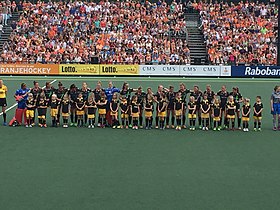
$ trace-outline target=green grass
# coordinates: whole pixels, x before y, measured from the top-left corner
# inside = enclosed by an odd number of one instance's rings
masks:
[[[94,87],[97,80],[101,79],[105,87],[107,81],[112,79],[119,88],[124,80],[129,82],[131,87],[137,87],[141,84],[144,88],[151,86],[154,90],[159,83],[166,86],[171,84],[177,86],[180,81],[184,81],[188,87],[198,84],[203,89],[207,83],[212,84],[213,90],[217,91],[223,83],[229,88],[238,85],[243,95],[251,98],[254,102],[255,95],[262,95],[265,108],[263,123],[263,132],[251,132],[245,133],[237,131],[206,132],[200,131],[191,132],[187,130],[179,132],[172,130],[161,131],[96,129],[92,130],[72,128],[66,129],[59,128],[33,129],[5,127],[0,127],[1,134],[0,143],[0,209],[115,209],[239,209],[279,209],[280,155],[279,150],[280,146],[279,133],[271,131],[271,118],[269,107],[269,99],[273,88],[278,82],[277,80],[245,79],[215,79],[147,78],[59,78],[66,87],[75,82],[79,87],[83,81],[87,81],[90,87]],[[8,105],[15,103],[11,95],[23,80],[31,85],[34,78],[8,77],[3,78],[10,91]],[[51,81],[56,78],[36,78],[42,86],[46,79]],[[8,112],[9,119],[14,113],[14,109]]]

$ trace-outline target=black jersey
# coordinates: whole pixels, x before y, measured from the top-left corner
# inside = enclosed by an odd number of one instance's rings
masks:
[[[233,96],[234,100],[236,103],[240,103],[240,102],[242,99],[242,95],[239,93],[235,93],[231,92],[229,95]]]
[[[144,100],[146,97],[146,93],[144,92],[138,93],[140,92],[136,92],[135,94],[137,97],[137,102],[142,108],[144,104]]]
[[[103,90],[104,92],[104,89],[95,89],[92,91],[94,95],[95,101],[99,101],[100,99],[100,95]]]
[[[158,108],[160,112],[161,110],[162,112],[166,111],[167,107],[166,108],[167,101],[165,99],[161,99],[158,104]]]
[[[174,102],[174,109],[177,110],[181,110],[182,109],[183,101],[180,97],[179,100],[177,97]]]
[[[212,105],[213,111],[214,118],[215,117],[220,117],[221,111],[221,107],[220,103],[216,104],[216,103]]]
[[[204,111],[208,111],[206,110],[209,109],[208,112],[207,112],[208,114],[210,110],[209,107],[210,109],[211,104],[207,99],[205,100],[204,98],[201,102],[201,109]],[[206,112],[202,112],[204,113]]]
[[[189,114],[194,114],[192,113],[196,111],[192,109],[196,108],[197,103],[195,102],[190,102],[188,103],[189,109]]]
[[[120,91],[120,96],[125,96],[126,99],[129,104],[130,102],[131,93],[134,91],[132,90],[134,89],[130,88],[126,90],[124,90],[124,89]]]
[[[255,103],[253,107],[255,108],[255,110],[257,113],[260,112],[261,109],[263,109],[263,104],[261,103]],[[254,116],[259,117],[263,116],[262,115],[262,113],[260,113],[257,115],[254,111]]]
[[[36,101],[32,98],[33,99],[28,99],[26,102],[27,111],[28,110],[34,110],[35,109]]]
[[[38,103],[38,108],[46,108],[47,106],[48,105],[46,100],[39,100]]]
[[[81,89],[80,88],[79,93],[83,93],[82,94],[84,101],[87,101],[90,93],[93,92],[88,88],[86,89]]]
[[[46,100],[50,100],[51,96],[53,93],[53,88],[47,88],[49,89],[45,88],[44,91],[44,95],[45,93]]]
[[[225,91],[226,92],[220,91],[216,94],[220,97],[221,104],[221,108],[224,109],[226,107],[227,101],[229,94],[229,92]]]
[[[167,98],[170,105],[173,105],[175,101],[176,95],[176,93],[174,92],[168,92],[167,94]]]
[[[126,112],[128,109],[128,103],[126,99],[125,101],[121,101],[120,103],[120,107],[123,112]]]
[[[197,108],[198,110],[201,100],[201,98],[203,94],[201,91],[196,91],[198,92],[191,92],[190,96],[193,96],[195,98],[197,106],[199,106]]]
[[[178,92],[182,93],[181,94],[181,98],[184,103],[186,103],[187,97],[188,95],[191,91],[188,89],[184,89],[186,90],[179,90]]]
[[[139,104],[138,106],[137,102],[131,102],[132,113],[138,113],[139,111]]]
[[[75,103],[76,103],[77,108],[80,110],[84,108],[85,102],[83,98],[77,98]]]
[[[70,101],[71,103],[75,103],[76,100],[78,96],[78,91],[76,90],[69,90]]]
[[[113,100],[110,102],[112,110],[113,111],[115,112],[117,110],[119,101],[117,100]]]
[[[62,100],[63,97],[67,91],[68,90],[63,87],[62,89],[55,89],[54,92],[56,94],[58,99],[61,100]]]
[[[37,89],[33,88],[30,90],[30,93],[32,93],[33,97],[35,100],[36,102],[38,100],[39,96],[42,92],[42,89],[40,88]]]
[[[67,98],[66,100],[62,100],[61,103],[61,107],[62,113],[69,113],[69,106],[70,102]]]
[[[87,111],[89,115],[95,114],[96,108],[96,104],[93,100],[92,102],[88,102],[86,103],[87,107]]]
[[[106,97],[100,97],[99,103],[105,103],[107,101]],[[102,109],[106,109],[106,104],[102,105],[98,105],[100,106],[97,108]]]
[[[145,110],[148,111],[153,111],[153,100],[147,100],[145,104]]]
[[[211,92],[208,91],[206,91],[203,93],[207,95],[207,99],[211,104],[213,102],[215,94],[214,91],[209,91]]]
[[[57,109],[59,104],[59,101],[57,100],[52,100],[49,102],[51,109]]]
[[[245,104],[242,106],[243,114],[244,114],[243,117],[249,117],[250,113],[249,112],[251,107],[250,104]]]
[[[226,105],[227,107],[227,114],[230,115],[235,115],[235,112],[236,104],[233,100],[232,102],[228,101]]]

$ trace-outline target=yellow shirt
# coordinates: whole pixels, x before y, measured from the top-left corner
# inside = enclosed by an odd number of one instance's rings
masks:
[[[6,98],[7,87],[4,85],[3,84],[1,88],[0,86],[0,98]]]

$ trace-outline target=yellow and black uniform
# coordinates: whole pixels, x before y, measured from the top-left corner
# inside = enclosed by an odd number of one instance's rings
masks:
[[[213,110],[213,114],[214,116],[213,121],[220,121],[221,111],[221,104],[220,103],[216,104],[218,103],[214,103],[212,106]]]
[[[128,117],[128,110],[129,106],[128,108],[128,102],[126,98],[124,101],[123,99],[120,103],[121,113],[121,118],[124,119],[128,119],[129,115]]]
[[[251,107],[250,104],[244,104],[242,107],[243,113],[242,117],[242,121],[247,121],[248,122],[250,118],[250,111]]]
[[[196,119],[196,102],[189,102],[188,105],[190,109],[189,108],[188,117],[190,119]]]
[[[151,118],[153,114],[153,100],[148,100],[147,102],[146,100],[145,107],[145,118]]]
[[[88,117],[90,119],[94,119],[95,117],[96,109],[97,107],[94,101],[90,102],[88,102],[86,103],[87,107]]]
[[[102,105],[99,105],[98,110],[99,115],[106,115],[106,104]],[[106,102],[106,98],[105,97],[101,97],[99,101],[101,103],[105,103]]]
[[[51,113],[51,117],[56,117],[58,113],[58,111],[59,101],[57,100],[51,100],[49,104],[50,104],[51,110],[51,111],[50,115]]]
[[[39,119],[43,119],[43,122],[46,118],[47,108],[47,101],[44,99],[40,99],[38,102],[38,110],[37,108],[38,112],[38,117],[39,121],[41,121],[40,125],[41,123],[42,125],[42,120]]]
[[[166,118],[166,112],[167,108],[166,104],[167,106],[167,101],[165,99],[161,99],[158,104],[158,108],[159,112],[158,113],[158,117],[164,118],[165,116]]]
[[[117,116],[118,114],[117,110],[118,108],[119,101],[118,100],[114,100],[114,98],[110,103],[111,108],[110,115],[112,115]]]
[[[61,107],[62,117],[67,117],[67,118],[69,117],[70,107],[70,100],[66,99],[63,99],[61,102]]]
[[[205,118],[209,118],[210,117],[209,114],[211,105],[209,101],[208,100],[208,99],[205,100],[204,98],[201,102],[201,108],[202,112],[201,117],[205,119]],[[207,111],[206,113],[204,112]]]
[[[139,104],[138,106],[137,102],[132,101],[131,103],[131,107],[132,117],[134,118],[138,118],[139,116]]]
[[[253,107],[255,108],[254,117],[255,120],[261,120],[262,118],[262,112],[260,112],[263,108],[263,104],[261,102],[259,103],[256,102]],[[257,114],[258,113],[260,114]]]
[[[236,104],[233,100],[232,102],[228,101],[226,107],[227,105],[227,118],[230,119],[235,119],[235,112],[236,108]]]
[[[180,116],[181,118],[182,114],[183,109],[182,111],[183,107],[183,100],[180,98],[176,98],[174,102],[174,108],[176,117]]]
[[[26,102],[27,111],[26,112],[26,117],[27,119],[34,118],[34,112],[36,103],[34,99],[32,98],[33,99],[28,99]]]
[[[77,98],[76,103],[76,109],[77,107],[76,114],[78,116],[83,116],[84,114],[84,112],[85,102],[83,98]]]
[[[2,107],[6,107],[7,105],[7,100],[6,99],[7,95],[6,97],[7,87],[4,85],[3,84],[1,88],[0,86],[0,106]]]

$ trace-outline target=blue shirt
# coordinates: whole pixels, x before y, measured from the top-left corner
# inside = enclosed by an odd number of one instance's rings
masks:
[[[21,109],[25,109],[26,107],[26,103],[28,96],[27,94],[21,101],[18,101],[18,108]],[[24,89],[18,89],[15,93],[16,96],[20,96],[24,95],[28,92],[29,92],[30,89],[28,88]]]
[[[113,87],[111,88],[106,88],[105,91],[105,95],[106,93],[108,103],[112,101],[112,97],[114,93],[118,92],[119,94],[120,90],[117,88]]]

